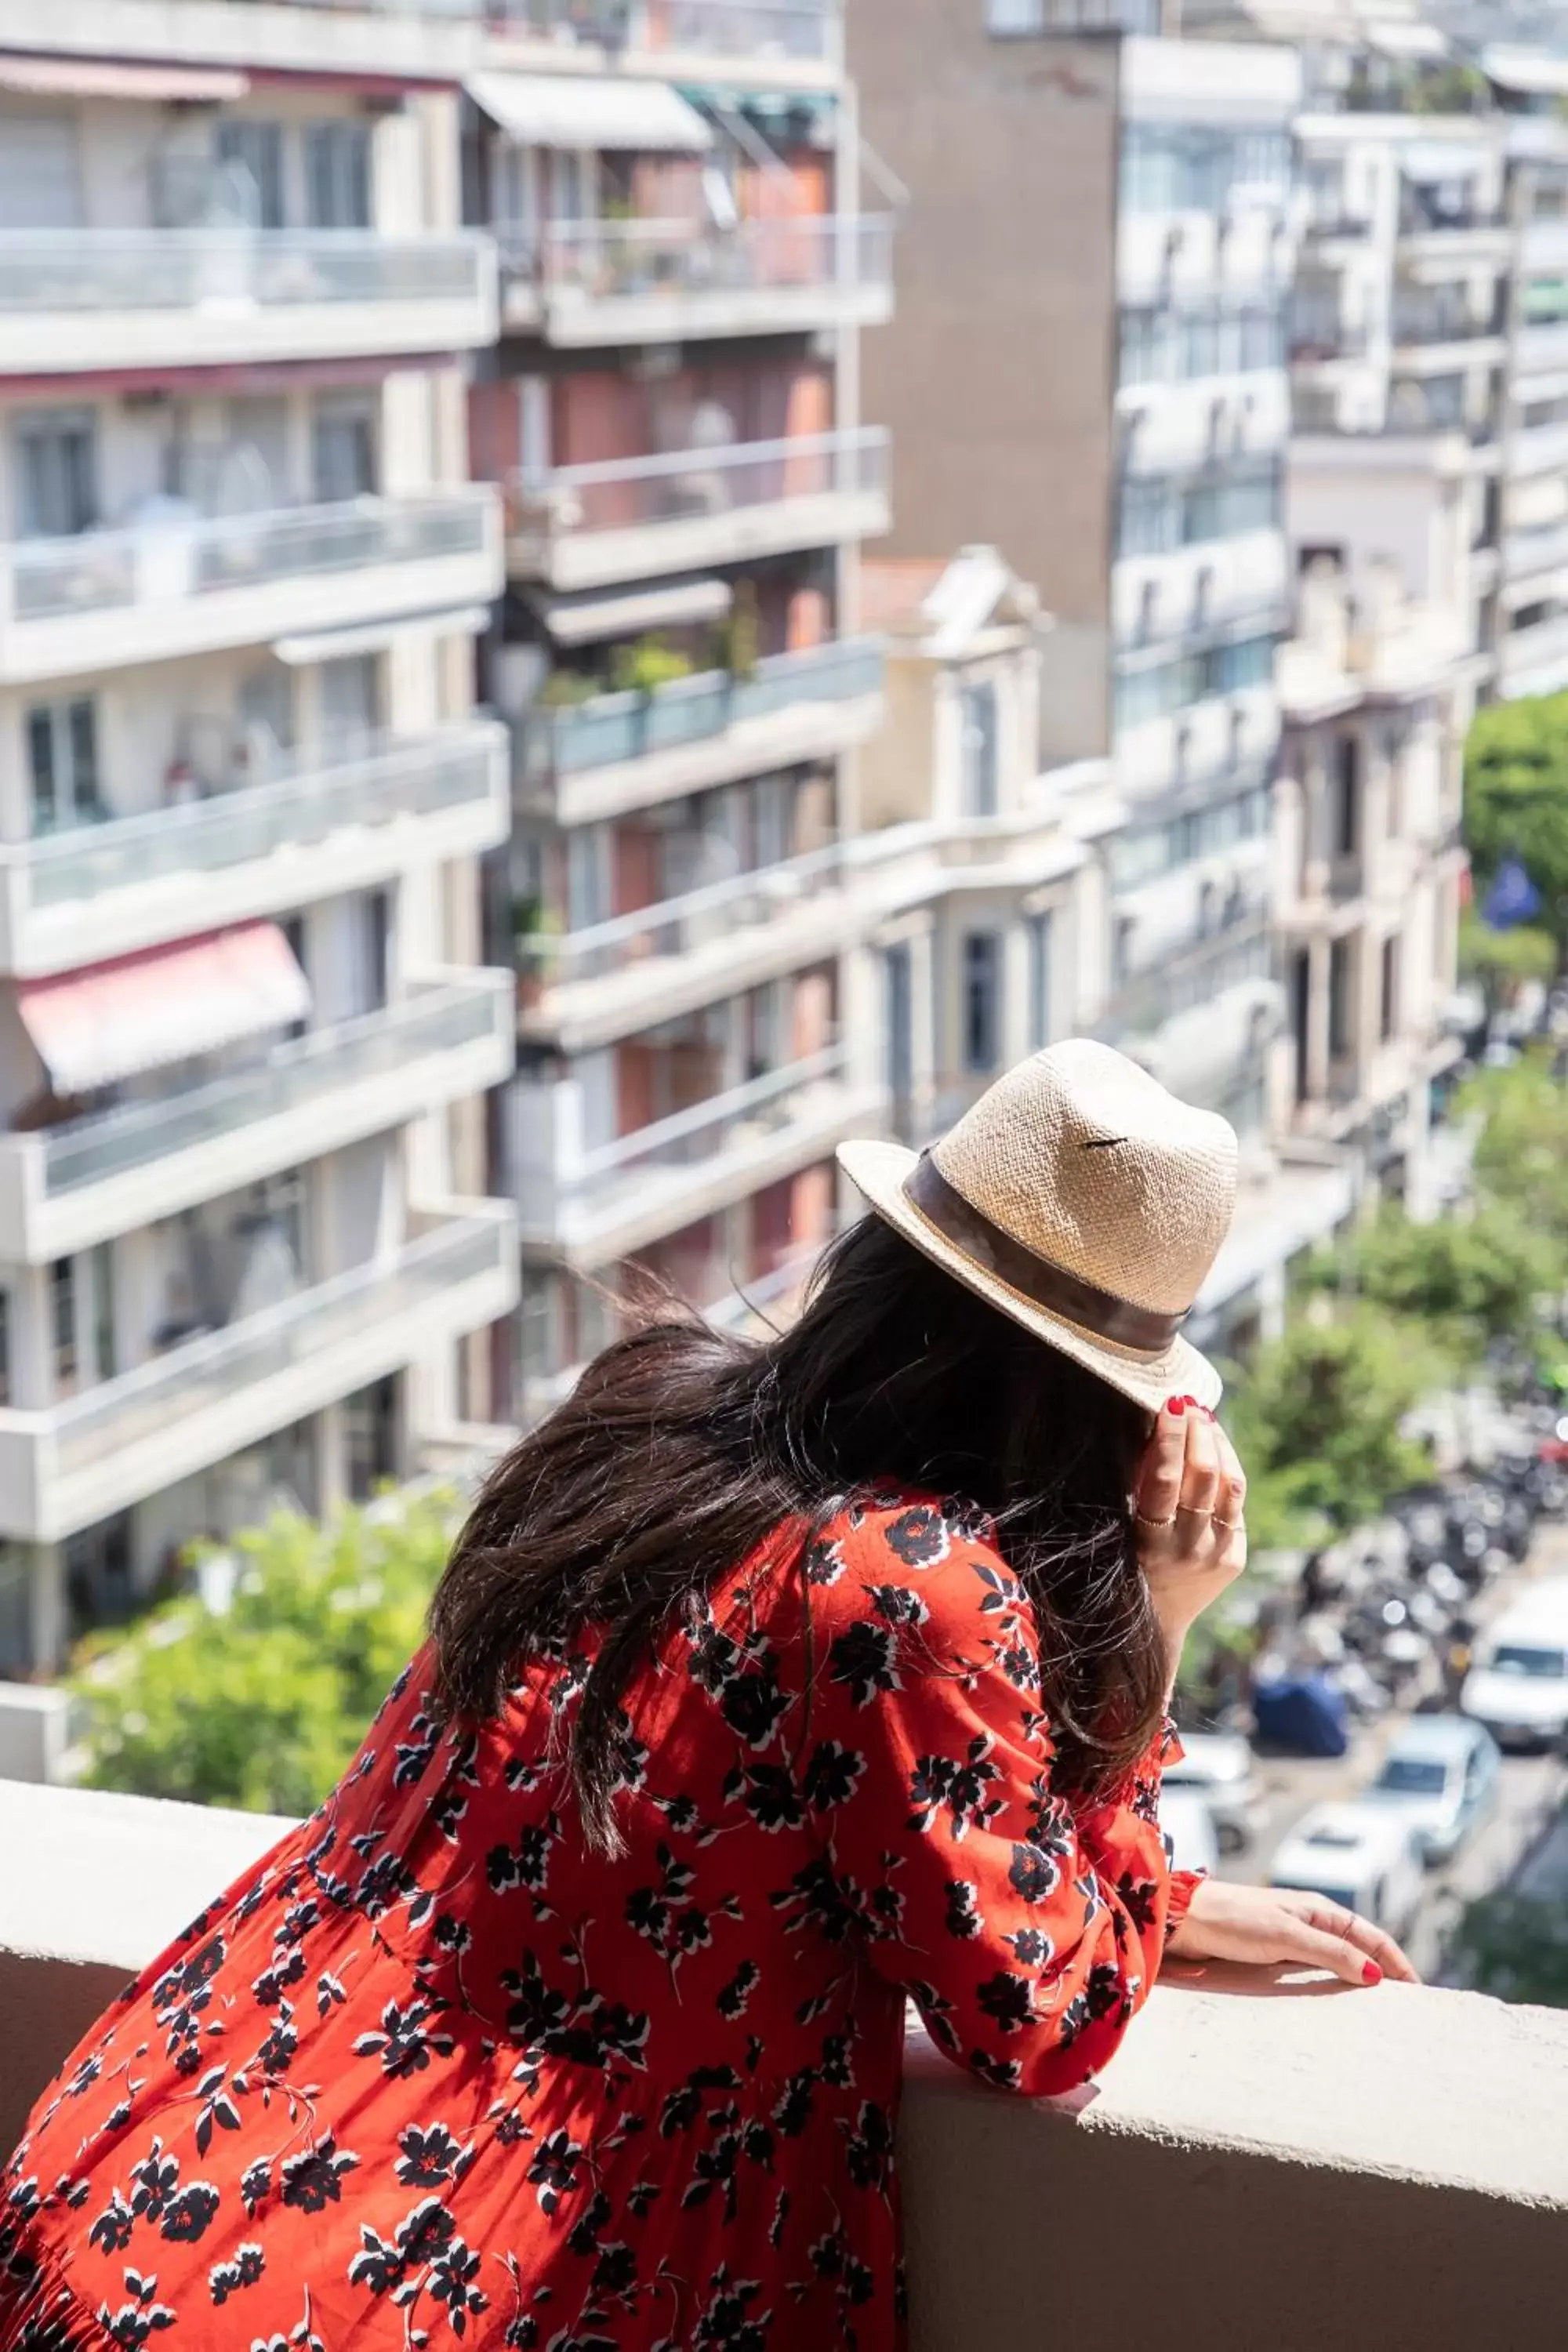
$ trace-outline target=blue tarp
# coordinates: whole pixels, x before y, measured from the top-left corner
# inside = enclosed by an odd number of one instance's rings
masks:
[[[1268,1743],[1303,1755],[1338,1758],[1347,1753],[1346,1709],[1342,1696],[1320,1676],[1260,1684],[1253,1692],[1253,1706],[1258,1736]]]

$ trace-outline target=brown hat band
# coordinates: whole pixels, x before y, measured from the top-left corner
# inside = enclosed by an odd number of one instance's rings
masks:
[[[1039,1257],[979,1212],[945,1181],[927,1150],[920,1159],[902,1186],[906,1198],[926,1221],[979,1266],[992,1274],[1029,1302],[1110,1342],[1151,1354],[1163,1350],[1175,1339],[1186,1316],[1149,1311],[1093,1286]]]

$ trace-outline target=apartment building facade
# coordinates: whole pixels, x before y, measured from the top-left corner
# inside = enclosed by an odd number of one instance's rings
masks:
[[[435,12],[64,0],[48,11],[0,7],[0,1674],[52,1667],[73,1634],[145,1597],[192,1538],[221,1536],[289,1496],[314,1512],[449,1457],[491,1413],[485,1335],[518,1291],[513,1213],[486,1195],[483,1097],[512,1066],[512,976],[481,967],[480,860],[505,839],[510,814],[504,732],[475,714],[472,647],[501,584],[500,501],[468,481],[465,358],[496,333],[494,257],[460,222],[459,78],[468,51]]]
[[[1286,342],[1296,254],[1291,131],[1300,99],[1300,65],[1289,49],[1166,39],[1130,14],[981,0],[957,6],[868,0],[850,21],[867,136],[917,196],[901,244],[897,323],[867,348],[867,403],[894,434],[894,556],[983,537],[1003,546],[1056,623],[1042,649],[1040,766],[1102,759],[1121,818],[1097,852],[1108,878],[1104,936],[1079,1017],[1187,1096],[1225,1110],[1243,1135],[1249,1187],[1266,1196],[1279,1173],[1273,1139],[1285,1097],[1284,1003],[1272,947],[1270,795],[1280,740],[1274,650],[1289,627],[1290,572],[1282,510],[1290,405]],[[1252,1318],[1272,1227],[1262,1218],[1231,1286],[1209,1303],[1216,1335]],[[1306,1182],[1279,1245],[1300,1246],[1300,1225],[1343,1213],[1338,1189]]]
[[[847,879],[854,755],[882,717],[882,658],[856,622],[858,548],[888,523],[885,435],[859,425],[859,337],[890,313],[890,223],[861,209],[855,107],[832,0],[747,7],[703,3],[633,11],[609,40],[594,11],[544,11],[493,26],[468,89],[464,164],[468,218],[494,229],[501,262],[501,337],[470,394],[474,464],[504,496],[506,595],[487,651],[488,694],[512,729],[515,835],[492,900],[493,938],[521,971],[520,1065],[497,1140],[522,1223],[523,1300],[513,1402],[531,1421],[619,1326],[621,1302],[651,1279],[725,1320],[785,1297],[837,1222],[836,1143],[884,1114],[874,1049],[849,1017],[860,909]]]

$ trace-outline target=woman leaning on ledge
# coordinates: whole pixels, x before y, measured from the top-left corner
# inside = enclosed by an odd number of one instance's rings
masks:
[[[952,2060],[1005,2092],[1062,2093],[1108,2063],[1163,1956],[1321,1966],[1355,1983],[1411,1971],[1386,1937],[1322,1899],[1205,1883],[1170,1870],[1156,1816],[1169,1692],[1186,1629],[1244,1566],[1243,1474],[1213,1414],[1220,1381],[1178,1330],[1230,1223],[1236,1139],[1107,1047],[1076,1041],[1016,1067],[921,1159],[887,1144],[845,1145],[840,1158],[873,1212],[832,1247],[794,1329],[761,1344],[663,1319],[615,1344],[490,1479],[441,1582],[430,1630],[335,1793],[162,1955],[70,2060],[31,2118],[0,2208],[0,2352],[439,2347],[893,2347],[901,2335],[894,2134],[906,1997]]]

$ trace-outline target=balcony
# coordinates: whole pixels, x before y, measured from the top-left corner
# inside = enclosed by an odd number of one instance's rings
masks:
[[[510,68],[548,61],[559,68],[563,49],[584,65],[651,75],[674,81],[697,77],[722,59],[726,81],[766,89],[832,89],[839,78],[842,36],[840,13],[828,0],[484,0],[490,58]]]
[[[168,504],[137,526],[17,542],[0,551],[0,684],[20,684],[276,639],[280,635],[469,607],[490,601],[500,590],[500,517],[492,492],[466,488],[403,498],[374,498],[209,520]]]
[[[560,469],[542,478],[515,477],[509,491],[507,569],[513,577],[538,580],[562,593],[822,547],[879,534],[889,528],[889,436],[879,428],[864,428],[771,442],[685,449]]]
[[[1367,328],[1363,322],[1340,320],[1337,316],[1321,316],[1292,321],[1289,335],[1288,356],[1292,367],[1317,367],[1364,358],[1368,346]]]
[[[511,1072],[514,990],[510,973],[466,971],[446,974],[377,1012],[335,1024],[279,1046],[263,1060],[187,1091],[130,1103],[47,1129],[0,1137],[0,1223],[11,1260],[46,1264],[342,1147],[502,1084]]]
[[[160,368],[366,355],[454,352],[492,342],[497,323],[496,264],[487,240],[475,235],[399,236],[356,231],[89,230],[0,232],[0,311],[7,320],[0,374],[67,374],[105,367]]]
[[[353,758],[192,802],[0,846],[0,971],[12,975],[43,975],[386,881],[405,870],[481,852],[506,840],[510,820],[505,730],[482,721],[426,736],[389,740]]]
[[[29,1541],[57,1540],[219,1461],[508,1313],[517,1297],[517,1244],[512,1213],[498,1203],[481,1202],[440,1216],[420,1236],[264,1311],[173,1349],[49,1409],[0,1412],[0,1534]]]
[[[523,800],[547,808],[563,826],[592,823],[736,779],[842,752],[876,732],[883,713],[884,654],[879,639],[857,638],[765,657],[749,677],[714,671],[672,681],[655,689],[598,696],[580,705],[531,711],[521,726],[521,779]]]
[[[458,83],[475,63],[483,0],[163,0],[163,5],[126,5],[126,0],[54,0],[47,9],[23,8],[6,26],[6,45],[15,51],[90,58],[227,68],[263,76],[295,73],[357,73],[378,82]]]
[[[1101,2077],[1078,2094],[1030,2101],[980,2085],[942,2059],[917,2028],[906,2042],[899,2146],[913,2352],[984,2352],[1038,2344],[1046,2308],[1052,2336],[1083,2352],[1126,2352],[1127,2299],[1107,2286],[1108,2217],[1137,2213],[1141,2261],[1159,2282],[1159,2339],[1168,2352],[1268,2344],[1272,2352],[1315,2352],[1323,2346],[1531,2346],[1549,2338],[1568,2220],[1568,2012],[1510,2006],[1470,1993],[1391,1984],[1363,1992],[1313,1976],[1171,1965]],[[273,1819],[108,1793],[0,1782],[0,1842],[13,1861],[0,1889],[0,2145],[16,2140],[31,2104],[96,2018],[221,1888],[247,1873],[289,1825]]]
[[[679,341],[719,336],[793,333],[885,323],[892,315],[892,220],[885,217],[795,217],[745,221],[728,232],[697,221],[602,220],[552,224],[538,240],[502,231],[503,322],[509,330],[535,330],[554,348]]]
[[[1118,630],[1114,658],[1119,676],[1130,676],[1177,656],[1200,653],[1264,636],[1281,636],[1289,631],[1292,616],[1289,600],[1276,594],[1253,603],[1220,596],[1195,595],[1173,611],[1173,598],[1157,606],[1150,617],[1139,614]]]
[[[1504,566],[1510,581],[1536,577],[1568,566],[1568,520],[1509,533],[1503,543]]]
[[[851,1082],[846,1048],[838,1045],[748,1082],[605,1145],[584,1149],[581,1138],[581,1097],[575,1081],[517,1082],[512,1092],[513,1161],[524,1249],[586,1269],[605,1265],[829,1156],[839,1141],[880,1121],[883,1092]]]
[[[1436,314],[1414,312],[1396,313],[1391,324],[1392,362],[1396,368],[1418,375],[1450,373],[1460,368],[1502,365],[1508,349],[1502,328],[1495,316],[1478,317],[1458,312]]]
[[[1525,477],[1568,470],[1568,417],[1550,424],[1514,427],[1508,439],[1507,462],[1509,476]]]
[[[1568,611],[1562,611],[1519,628],[1504,630],[1499,640],[1503,691],[1508,698],[1552,694],[1568,688]]]
[[[1267,980],[1270,970],[1268,908],[1265,895],[1250,889],[1240,893],[1206,932],[1168,951],[1155,967],[1118,985],[1107,1004],[1101,1026],[1108,1042],[1119,1044],[1150,1035],[1183,1013],[1213,1006],[1218,997],[1243,984]]]
[[[534,1001],[520,1015],[519,1034],[528,1041],[552,1042],[567,1053],[586,1052],[646,1025],[651,1002],[667,1020],[820,960],[838,949],[860,903],[846,890],[851,863],[845,845],[837,844],[563,936],[536,935],[519,942],[526,967],[536,975]]]

